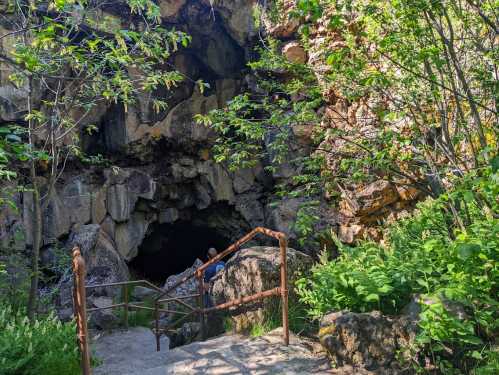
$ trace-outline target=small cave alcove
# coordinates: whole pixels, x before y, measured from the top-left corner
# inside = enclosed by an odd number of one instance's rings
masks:
[[[145,278],[162,286],[168,276],[177,274],[192,266],[196,258],[201,259],[204,263],[207,259],[207,252],[210,247],[213,247],[220,251],[225,249],[230,243],[229,239],[215,229],[205,226],[201,226],[188,222],[179,222],[172,224],[154,224],[151,231],[144,239],[138,250],[138,254],[129,264],[130,269],[135,278]]]

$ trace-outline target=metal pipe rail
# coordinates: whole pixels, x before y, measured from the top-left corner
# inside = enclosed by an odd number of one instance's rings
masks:
[[[77,326],[78,341],[82,359],[81,363],[83,375],[91,375],[90,356],[88,341],[87,312],[118,308],[123,308],[125,324],[128,328],[128,310],[142,309],[154,312],[155,324],[153,330],[155,334],[157,350],[160,351],[160,337],[162,332],[169,332],[171,328],[181,323],[194,314],[198,314],[201,326],[201,334],[204,340],[205,332],[205,320],[206,314],[217,311],[275,296],[281,296],[282,304],[283,338],[285,345],[289,345],[288,296],[287,263],[287,239],[285,234],[261,227],[257,227],[189,275],[180,280],[165,291],[146,280],[137,280],[85,286],[85,279],[86,275],[85,262],[77,245],[73,250],[73,265],[74,281],[73,298],[74,310]],[[206,309],[204,303],[205,288],[204,283],[204,272],[210,265],[239,250],[242,245],[254,238],[257,234],[263,234],[278,240],[280,249],[280,285],[276,288],[260,292],[250,296],[241,297]],[[106,287],[122,287],[123,293],[123,302],[109,306],[86,309],[86,289],[104,288]],[[154,307],[140,306],[141,302],[130,302],[128,296],[128,287],[141,285],[152,290],[157,293],[154,299]],[[198,279],[198,293],[185,296],[171,296],[174,290],[194,277]],[[160,313],[172,313],[184,315],[163,329],[159,329]],[[188,309],[188,312],[179,311],[162,308],[162,304],[172,302],[177,303]],[[197,298],[199,307],[195,308],[183,300]]]
[[[85,262],[81,254],[79,247],[74,247],[73,252],[72,267],[74,275],[73,294],[73,300],[74,312],[77,328],[78,345],[81,353],[81,369],[83,375],[91,375],[90,354],[88,339],[88,333],[86,309],[86,292],[85,287],[86,269]]]
[[[261,227],[257,227],[213,258],[199,267],[194,272],[180,280],[166,290],[159,294],[155,302],[156,316],[159,317],[160,305],[163,302],[170,301],[178,303],[183,303],[177,298],[173,298],[169,295],[178,287],[195,277],[198,279],[198,302],[199,306],[198,311],[201,328],[201,335],[204,340],[205,334],[205,320],[206,314],[214,311],[226,309],[236,306],[275,296],[281,296],[282,304],[283,338],[285,345],[289,345],[288,295],[287,264],[287,239],[285,234]],[[209,308],[204,308],[204,271],[212,264],[239,250],[242,245],[254,238],[257,234],[263,234],[279,240],[280,254],[280,286],[270,290],[260,292],[250,296],[243,297]],[[156,338],[157,351],[160,351],[160,340],[161,332],[168,332],[171,328],[185,319],[184,317],[169,325],[164,329],[159,329],[159,318],[156,319],[156,325],[154,331]],[[167,299],[162,299],[165,295],[171,297]]]
[[[128,291],[130,286],[143,286],[151,290],[157,294],[162,293],[163,289],[146,280],[138,280],[126,281],[92,285],[85,285],[86,271],[84,258],[83,258],[79,247],[75,246],[73,250],[73,272],[74,276],[73,297],[73,303],[74,313],[76,320],[79,346],[82,358],[81,363],[83,375],[91,375],[90,358],[90,352],[88,346],[87,312],[92,312],[110,309],[123,308],[123,318],[127,329],[129,324],[128,314],[130,310],[145,310],[155,312],[155,319],[158,320],[160,313],[173,313],[188,316],[193,313],[197,313],[197,309],[182,301],[185,297],[172,297],[170,300],[180,303],[192,310],[191,313],[180,312],[172,310],[145,306],[139,306],[144,302],[134,301],[129,301]],[[86,290],[110,287],[122,287],[123,302],[101,307],[91,308],[87,308],[86,303]]]

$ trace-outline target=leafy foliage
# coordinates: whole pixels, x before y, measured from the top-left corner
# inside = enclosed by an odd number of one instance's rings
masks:
[[[258,51],[259,58],[249,64],[256,78],[256,86],[236,98],[223,110],[213,111],[207,116],[199,116],[199,121],[214,128],[220,136],[214,149],[217,162],[227,162],[232,169],[249,167],[262,160],[275,172],[284,161],[295,167],[297,173],[277,191],[278,195],[314,195],[322,193],[334,198],[344,186],[360,185],[383,179],[399,185],[411,186],[434,198],[453,187],[454,176],[462,177],[488,164],[497,152],[498,141],[497,78],[497,28],[492,3],[463,0],[384,1],[374,0],[296,0],[290,16],[300,19],[299,38],[312,57],[310,65],[293,64],[282,57],[280,43],[269,38]],[[305,155],[295,152],[293,132],[298,124],[314,127],[315,151]],[[277,0],[261,10],[276,22],[283,22],[286,5]],[[311,223],[314,216],[313,209],[302,209],[301,221]],[[456,211],[455,205],[463,204],[461,198],[446,203],[452,213]],[[453,214],[453,220],[462,228],[459,218]],[[300,232],[310,236],[302,224]]]
[[[474,178],[468,176],[465,183],[448,194],[421,204],[416,215],[398,223],[390,228],[388,246],[383,246],[375,243],[365,242],[351,249],[338,242],[341,256],[329,262],[324,254],[322,261],[313,268],[311,277],[298,280],[297,287],[301,300],[309,306],[309,313],[314,317],[318,317],[332,310],[370,311],[376,309],[388,314],[400,313],[404,306],[416,295],[422,309],[419,324],[420,330],[416,342],[419,348],[431,353],[443,373],[458,373],[459,369],[467,373],[473,363],[482,363],[495,356],[490,348],[499,327],[497,314],[499,303],[497,296],[499,284],[499,221],[497,217],[497,198],[499,190],[499,173],[489,168]],[[462,221],[468,220],[464,230],[449,227],[449,220],[452,216],[446,211],[446,201],[466,193],[467,211],[461,210]],[[493,213],[484,208],[477,196],[495,201]]]
[[[292,295],[289,302],[288,311],[289,326],[291,331],[296,334],[313,333],[316,331],[316,327],[307,312],[307,306],[299,301],[296,296]],[[255,337],[262,336],[269,332],[282,326],[282,310],[279,302],[277,300],[265,309],[263,322],[252,324],[248,329],[250,336]],[[224,322],[226,330],[229,331],[233,329],[231,320]]]
[[[270,168],[274,168],[285,161],[298,162],[302,160],[291,154],[294,147],[290,136],[293,125],[311,124],[317,121],[317,116],[315,110],[322,102],[320,92],[314,84],[315,80],[313,73],[306,65],[288,62],[278,51],[279,45],[277,41],[269,39],[267,45],[259,49],[260,58],[248,65],[257,73],[260,93],[247,93],[237,96],[228,103],[228,107],[224,109],[211,111],[208,115],[196,115],[197,121],[211,127],[216,130],[219,136],[213,149],[216,162],[226,162],[231,170],[254,166],[256,162],[263,158],[269,158]],[[276,74],[289,74],[291,78],[284,83],[274,78]],[[291,100],[292,95],[299,94],[306,90],[306,94],[299,99]]]
[[[151,0],[128,0],[119,4],[121,14],[128,14],[127,25],[111,12],[107,3],[72,0],[31,1],[9,0],[5,6],[8,31],[1,38],[11,38],[11,48],[0,51],[0,62],[5,68],[13,85],[26,91],[25,116],[18,124],[4,124],[0,131],[0,176],[2,180],[19,178],[18,185],[27,185],[33,193],[32,258],[32,276],[27,315],[32,319],[36,312],[39,271],[39,255],[42,233],[42,214],[52,200],[56,185],[69,161],[77,159],[86,164],[92,163],[102,165],[108,163],[100,155],[86,156],[81,148],[80,135],[92,134],[100,129],[90,119],[95,112],[117,104],[126,111],[137,102],[138,96],[146,94],[148,106],[158,112],[166,108],[166,101],[157,93],[161,90],[169,90],[185,77],[173,69],[165,68],[172,53],[189,44],[191,38],[183,32],[162,27],[159,6]],[[13,170],[27,168],[30,173],[18,175]]]
[[[42,374],[51,375],[62,374],[75,375],[80,373],[79,354],[76,344],[76,329],[73,323],[61,323],[55,316],[42,317],[31,324],[23,311],[15,313],[9,305],[0,305],[0,375],[37,375]]]

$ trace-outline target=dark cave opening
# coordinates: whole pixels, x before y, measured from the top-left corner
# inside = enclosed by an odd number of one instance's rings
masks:
[[[210,247],[214,247],[220,251],[225,249],[230,243],[229,239],[215,229],[205,226],[201,226],[188,222],[179,222],[172,224],[154,224],[151,232],[147,235],[139,248],[138,255],[129,264],[130,269],[136,278],[143,278],[154,282],[160,285],[163,285],[167,277],[179,273],[192,266],[196,258],[200,258],[203,262],[207,261],[207,252]]]

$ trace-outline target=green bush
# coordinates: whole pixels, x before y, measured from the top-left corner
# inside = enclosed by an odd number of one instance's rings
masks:
[[[388,245],[364,242],[353,248],[338,243],[340,255],[337,259],[330,261],[324,258],[313,268],[311,277],[300,279],[296,285],[301,301],[307,304],[309,314],[315,318],[319,317],[332,310],[348,310],[358,312],[379,310],[386,314],[398,314],[415,295],[419,296],[422,311],[420,315],[419,330],[416,343],[419,350],[430,355],[443,373],[486,373],[488,367],[494,366],[497,371],[497,353],[493,350],[498,327],[498,289],[499,273],[497,262],[499,255],[499,221],[497,217],[497,198],[499,194],[499,172],[489,169],[478,176],[468,176],[455,190],[436,199],[422,203],[414,216],[388,228]],[[459,208],[458,217],[448,209],[450,203]],[[471,370],[481,365],[484,370]],[[456,314],[456,307],[462,314]]]
[[[76,342],[76,331],[74,323],[62,323],[53,315],[38,319],[35,323],[30,323],[25,314],[20,311],[15,313],[10,306],[2,305],[0,309],[0,375],[68,375],[80,373],[79,354]]]

